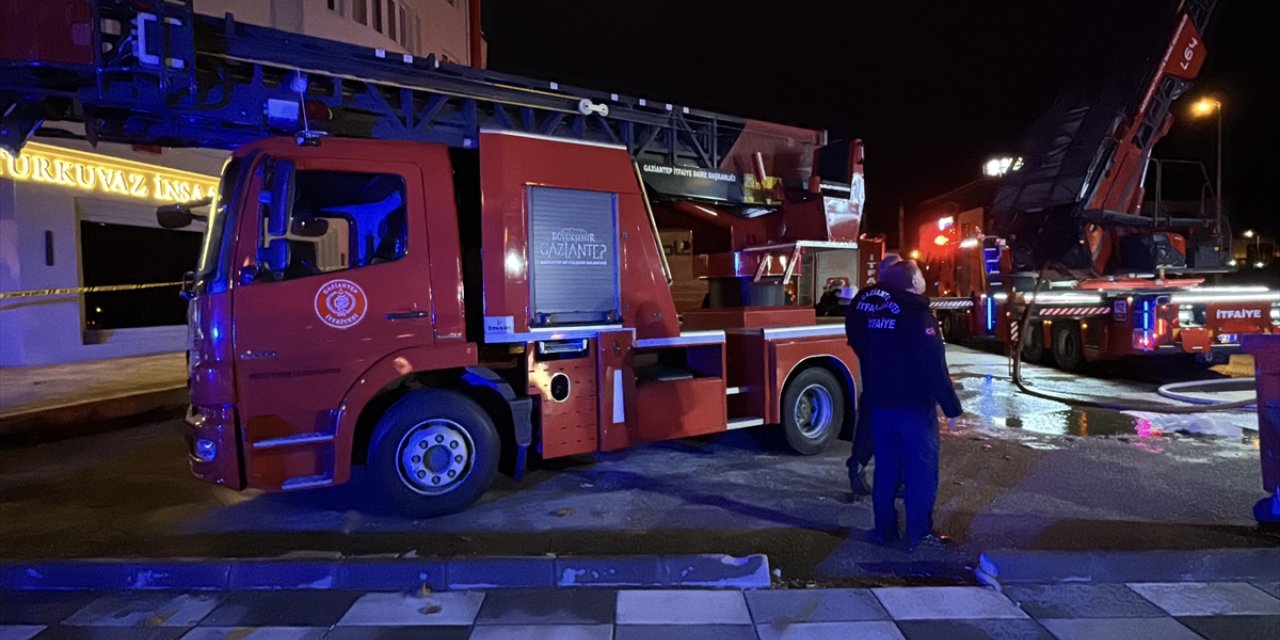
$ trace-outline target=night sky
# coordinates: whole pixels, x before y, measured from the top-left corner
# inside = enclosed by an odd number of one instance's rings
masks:
[[[1091,46],[1101,32],[1124,33],[1124,25],[1171,13],[1176,4],[1169,0],[1081,1],[976,0],[949,2],[802,1],[777,3],[716,1],[485,0],[490,68],[724,113],[828,130],[833,139],[861,137],[867,146],[868,218],[871,231],[895,234],[898,205],[910,212],[917,203],[978,177],[983,159],[1014,149],[1028,126],[1047,108],[1064,83],[1098,54]],[[1263,2],[1221,0],[1205,39],[1210,54],[1196,88],[1176,106],[1177,123],[1155,155],[1201,159],[1213,172],[1215,124],[1185,117],[1192,98],[1210,91],[1225,103],[1225,189],[1236,230],[1252,226],[1280,232],[1263,175],[1268,114],[1280,113],[1264,82],[1263,52],[1270,49]]]

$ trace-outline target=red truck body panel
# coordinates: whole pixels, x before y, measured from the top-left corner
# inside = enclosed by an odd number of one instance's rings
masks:
[[[526,209],[529,186],[544,186],[617,193],[619,267],[622,299],[622,326],[635,328],[638,339],[677,336],[680,328],[669,288],[657,266],[661,263],[658,244],[654,240],[632,161],[624,148],[597,145],[558,143],[520,135],[484,134],[481,141],[481,156],[483,227],[485,302],[485,317],[511,317],[516,335],[530,332],[529,232]]]

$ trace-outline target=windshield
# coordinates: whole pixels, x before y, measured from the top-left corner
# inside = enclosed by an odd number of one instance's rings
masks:
[[[202,283],[210,294],[225,290],[225,275],[219,268],[225,261],[226,248],[224,240],[235,189],[244,160],[240,158],[230,158],[224,165],[218,190],[211,203],[197,270],[196,279],[197,283]]]

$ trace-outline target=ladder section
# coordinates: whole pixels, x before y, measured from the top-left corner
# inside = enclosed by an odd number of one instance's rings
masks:
[[[815,149],[826,141],[824,132],[733,117],[701,110],[547,82],[316,38],[193,13],[190,1],[92,0],[93,63],[73,64],[33,60],[0,60],[1,145],[17,150],[42,120],[84,121],[90,139],[166,146],[231,148],[265,136],[315,131],[341,136],[440,142],[456,147],[475,146],[480,130],[500,130],[625,146],[638,161],[747,174],[760,157],[775,171],[812,168]],[[809,179],[808,175],[779,175],[786,179]]]

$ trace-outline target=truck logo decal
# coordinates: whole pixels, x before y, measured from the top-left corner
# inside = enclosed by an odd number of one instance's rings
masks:
[[[315,311],[320,320],[328,326],[339,329],[351,328],[362,320],[368,309],[368,301],[365,293],[360,286],[350,280],[340,279],[324,283],[317,292],[314,303]]]
[[[550,240],[541,242],[538,249],[540,259],[537,264],[560,265],[607,265],[608,245],[596,240],[595,234],[584,229],[573,227],[568,227],[552,232]]]
[[[1218,309],[1216,312],[1216,319],[1261,319],[1262,315],[1261,310],[1255,309]]]
[[[506,335],[515,333],[514,322],[514,316],[485,316],[484,329],[486,335]]]

